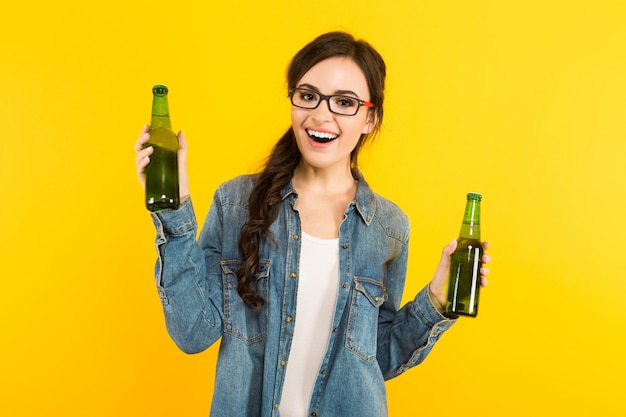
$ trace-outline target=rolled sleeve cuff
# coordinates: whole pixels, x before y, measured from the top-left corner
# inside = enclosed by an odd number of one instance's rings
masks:
[[[414,309],[416,314],[421,317],[428,326],[433,327],[437,326],[442,331],[448,329],[456,322],[456,319],[450,319],[441,314],[436,308],[430,298],[428,285],[426,285],[417,295],[413,304]]]
[[[187,198],[176,210],[170,209],[163,210],[156,212],[151,212],[151,218],[160,237],[165,238],[165,235],[172,235],[183,234],[197,228],[197,223],[191,199]]]

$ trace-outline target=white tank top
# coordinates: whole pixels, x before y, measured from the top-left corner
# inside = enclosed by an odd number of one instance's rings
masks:
[[[314,385],[319,374],[321,363],[326,352],[332,328],[332,323],[338,291],[339,279],[339,239],[321,239],[302,232],[295,326],[292,344],[287,363],[285,377],[279,410],[281,417],[306,417]]]

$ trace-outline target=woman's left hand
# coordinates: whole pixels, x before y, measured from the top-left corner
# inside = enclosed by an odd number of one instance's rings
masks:
[[[429,291],[432,302],[439,311],[443,313],[447,298],[446,288],[449,277],[449,271],[451,260],[451,256],[457,246],[457,240],[455,239],[443,248],[440,260],[432,280],[429,285]],[[488,283],[487,278],[490,270],[486,266],[491,260],[491,256],[486,253],[489,248],[489,242],[482,242],[484,251],[482,259],[482,266],[480,270],[481,276],[481,287],[486,287]]]

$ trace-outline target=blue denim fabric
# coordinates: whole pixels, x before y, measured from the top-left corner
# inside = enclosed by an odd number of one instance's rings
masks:
[[[270,229],[277,241],[262,244],[256,279],[256,291],[268,301],[262,311],[254,312],[246,307],[238,295],[236,272],[240,264],[238,245],[239,233],[248,216],[247,200],[254,181],[254,176],[241,176],[221,185],[217,191],[200,235],[196,242],[197,224],[191,201],[187,200],[179,209],[153,213],[152,218],[157,229],[156,243],[158,254],[155,270],[156,283],[163,307],[168,332],[179,348],[188,353],[201,352],[221,338],[211,412],[212,417],[277,417],[295,319],[301,228],[298,213],[294,208],[298,196],[291,185],[285,187],[279,216]],[[395,377],[423,361],[443,332],[454,323],[438,313],[429,299],[427,286],[413,300],[400,308],[406,272],[409,225],[407,217],[396,205],[374,193],[365,181],[360,180],[355,201],[346,210],[340,229],[340,285],[329,344],[314,389],[308,415],[323,417],[379,417],[388,415],[384,380]]]

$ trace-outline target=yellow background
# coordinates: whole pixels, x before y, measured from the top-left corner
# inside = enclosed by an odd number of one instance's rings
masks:
[[[413,220],[406,301],[428,282],[443,245],[458,234],[466,191],[483,192],[483,238],[492,242],[491,286],[482,294],[480,318],[462,320],[443,338],[423,365],[388,383],[390,415],[490,416],[623,415],[626,282],[623,240],[626,233],[626,117],[626,1],[563,1],[336,1],[111,1],[103,2],[12,2],[3,6],[0,29],[0,117],[2,121],[0,247],[0,416],[206,416],[209,410],[217,346],[192,357],[179,352],[166,333],[152,275],[154,233],[135,177],[133,144],[143,124],[149,122],[152,84],[168,84],[173,127],[184,130],[190,143],[190,176],[196,209],[202,222],[215,187],[232,176],[255,170],[290,121],[283,74],[291,56],[316,34],[342,28],[369,40],[383,55],[389,68],[385,127],[362,161],[367,180],[379,192],[400,204]]]

